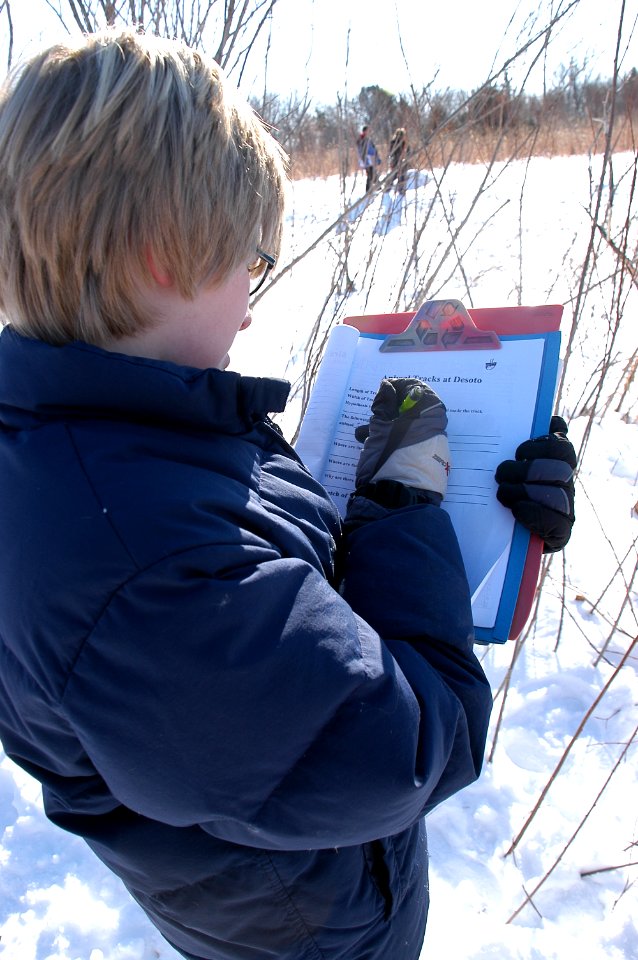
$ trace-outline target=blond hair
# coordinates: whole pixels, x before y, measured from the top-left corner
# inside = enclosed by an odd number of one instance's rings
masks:
[[[256,114],[237,96],[217,65],[184,45],[127,31],[91,35],[74,45],[56,45],[36,55],[10,78],[0,98],[0,307],[20,333],[60,344],[77,338],[98,345],[113,337],[134,335],[154,323],[137,302],[140,279],[149,280],[148,253],[170,272],[181,295],[190,299],[201,282],[218,282],[240,266],[256,260],[256,246],[277,256],[281,238],[286,171],[286,157]]]

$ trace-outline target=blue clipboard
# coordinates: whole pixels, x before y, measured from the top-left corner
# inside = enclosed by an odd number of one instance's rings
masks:
[[[503,341],[542,339],[543,353],[532,424],[531,436],[539,436],[547,432],[552,413],[559,361],[562,305],[552,305],[472,309],[468,310],[456,299],[425,302],[416,313],[380,314],[345,318],[343,323],[356,327],[361,334],[381,337],[380,351],[387,353],[468,350],[498,350]],[[518,637],[529,617],[533,605],[542,556],[542,541],[515,522],[500,601],[495,622],[492,628],[475,627],[475,638],[478,643],[503,642]]]

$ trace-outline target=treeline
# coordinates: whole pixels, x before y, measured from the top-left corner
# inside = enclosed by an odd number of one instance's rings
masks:
[[[550,155],[597,151],[602,145],[612,119],[616,133],[615,149],[634,149],[638,103],[638,71],[634,68],[614,85],[610,80],[586,78],[584,69],[572,64],[562,71],[557,83],[540,95],[514,91],[508,81],[486,84],[470,93],[452,90],[437,93],[428,88],[397,96],[378,86],[366,86],[354,98],[315,108],[308,98],[269,96],[252,102],[291,157],[293,176],[318,176],[351,172],[356,164],[354,141],[363,123],[370,125],[374,141],[387,158],[387,146],[396,127],[406,127],[414,161],[425,158],[434,164],[452,159],[468,162],[486,159],[496,149],[508,156],[519,147],[534,145],[533,153]]]

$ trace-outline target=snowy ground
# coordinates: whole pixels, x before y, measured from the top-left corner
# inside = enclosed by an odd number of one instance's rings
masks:
[[[535,620],[520,649],[507,689],[501,687],[513,660],[514,644],[479,649],[495,692],[494,725],[481,781],[437,809],[429,819],[432,908],[422,957],[452,960],[636,960],[638,956],[638,843],[636,726],[638,713],[638,651],[622,661],[638,632],[636,583],[622,606],[636,563],[638,527],[638,423],[636,403],[592,419],[578,414],[608,333],[602,284],[577,332],[561,411],[571,420],[570,434],[577,448],[587,439],[577,489],[577,526],[566,553],[552,558]],[[326,301],[326,317],[401,309],[414,288],[414,277],[437,273],[427,295],[460,297],[468,306],[553,302],[569,304],[575,290],[574,269],[582,260],[589,231],[590,172],[586,158],[533,161],[499,169],[455,240],[464,273],[448,255],[450,224],[463,222],[481,181],[482,168],[461,166],[448,174],[440,196],[423,173],[410,184],[403,210],[384,217],[381,198],[374,198],[355,225],[329,230],[343,204],[337,180],[296,183],[283,265],[327,230],[317,248],[278,281],[256,307],[253,326],[238,339],[231,366],[246,373],[298,377],[303,366],[305,339]],[[50,826],[42,814],[39,786],[4,757],[0,764],[0,957],[7,960],[175,960],[177,955],[164,943],[120,885],[78,840]],[[403,292],[399,287],[418,221],[428,203],[432,211],[425,244]],[[635,325],[625,322],[613,347],[621,359],[636,349]],[[620,210],[624,210],[622,169],[630,167],[631,157],[618,157],[614,185]],[[347,253],[348,275],[329,296],[335,264]],[[290,437],[297,421],[298,398],[281,424]],[[544,800],[512,852],[507,852],[542,796]],[[628,319],[636,307],[635,289],[625,307]],[[352,200],[361,195],[361,180],[352,185]],[[604,658],[597,655],[612,634]]]

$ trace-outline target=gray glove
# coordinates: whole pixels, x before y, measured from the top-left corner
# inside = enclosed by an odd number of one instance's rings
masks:
[[[372,405],[372,417],[367,425],[357,428],[355,435],[358,440],[365,442],[356,473],[356,492],[361,495],[360,491],[368,484],[384,481],[395,481],[409,487],[434,493],[440,501],[445,496],[450,465],[449,447],[445,430],[447,426],[446,408],[438,396],[426,382],[415,378],[389,378],[382,381]]]

